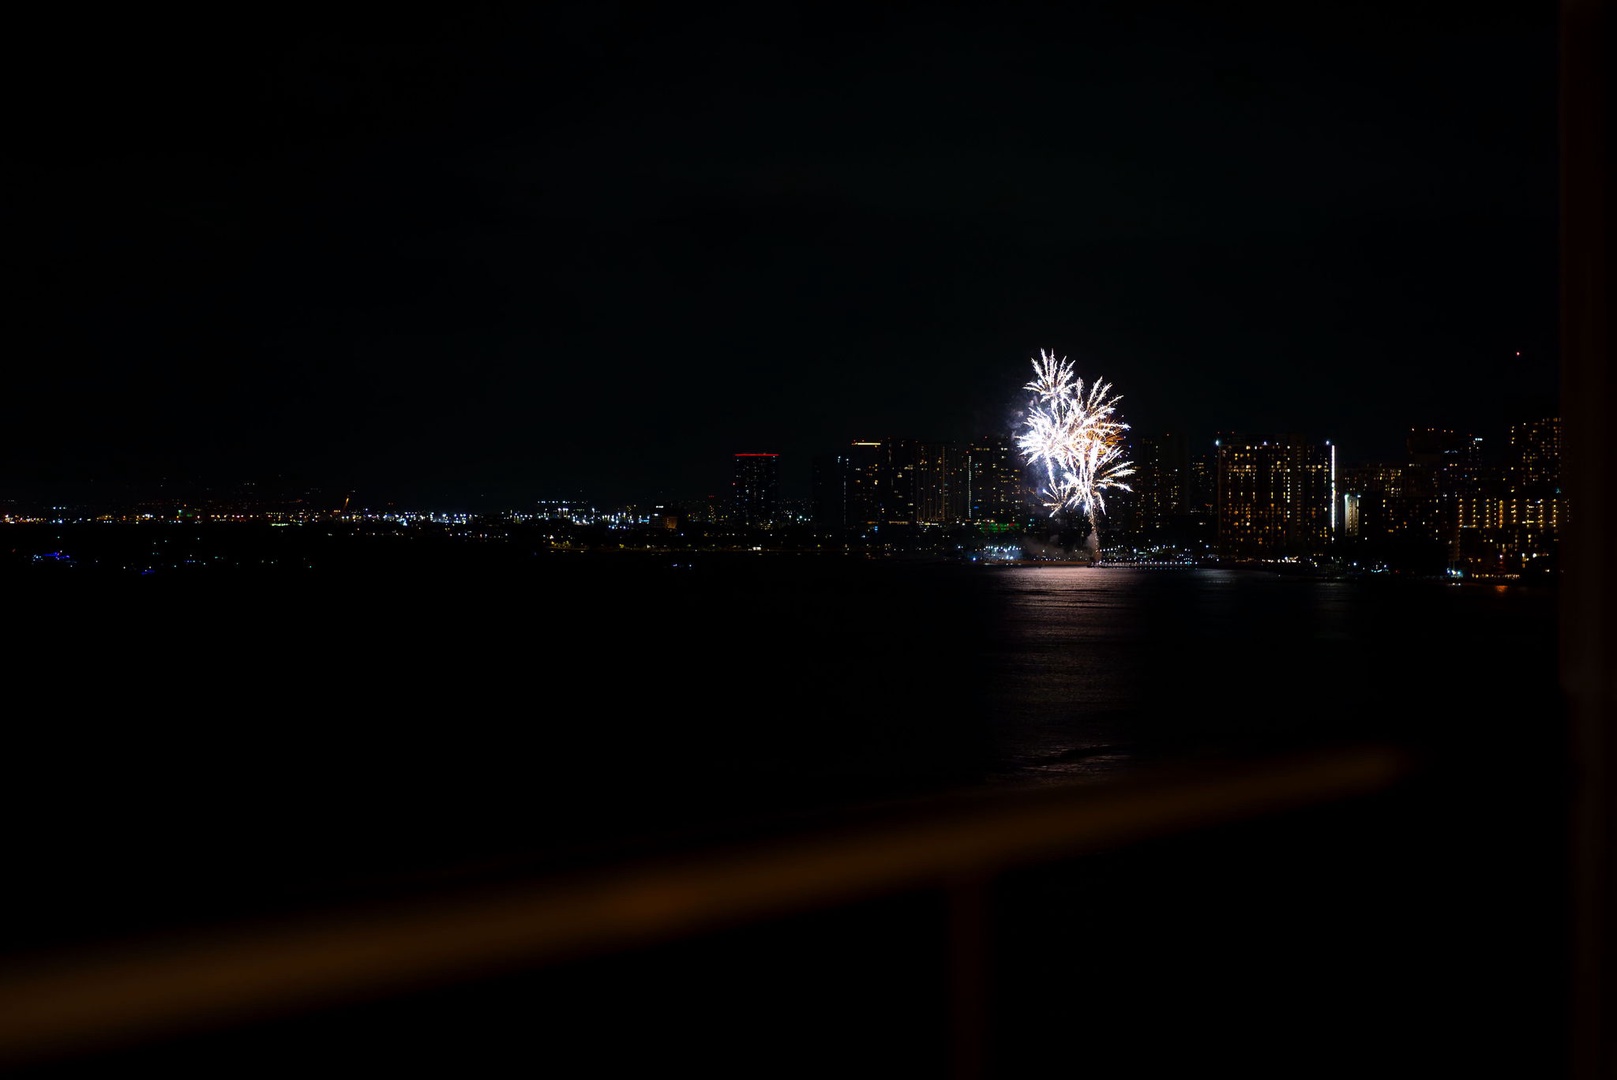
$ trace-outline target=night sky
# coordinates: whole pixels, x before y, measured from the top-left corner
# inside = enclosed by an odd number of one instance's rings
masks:
[[[809,458],[858,438],[962,439],[1012,423],[1033,354],[1049,347],[1113,386],[1136,432],[1295,431],[1339,443],[1344,461],[1397,458],[1409,426],[1446,425],[1501,443],[1509,423],[1556,413],[1556,5],[1081,5],[619,5],[531,4],[505,13],[366,18],[265,7],[260,16],[54,15],[19,37],[9,229],[18,268],[0,455],[0,496],[173,481],[226,485],[276,477],[380,501],[450,508],[585,495],[601,505],[724,490],[735,451],[781,451],[787,496],[806,496]]]

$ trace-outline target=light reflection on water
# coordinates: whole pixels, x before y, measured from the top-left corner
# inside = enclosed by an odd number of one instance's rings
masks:
[[[1150,759],[1287,746],[1343,738],[1493,731],[1509,702],[1543,709],[1554,692],[1553,594],[1523,589],[1457,589],[1410,582],[1383,587],[1235,570],[1033,567],[1007,570],[993,586],[995,622],[990,636],[984,694],[994,756],[990,779],[1003,782],[1104,776]]]

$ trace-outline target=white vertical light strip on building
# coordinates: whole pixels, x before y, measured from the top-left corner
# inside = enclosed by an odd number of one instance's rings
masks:
[[[1327,440],[1327,444],[1330,448],[1330,495],[1331,499],[1330,522],[1330,530],[1332,539],[1336,539],[1337,527],[1337,502],[1336,479],[1336,446]]]

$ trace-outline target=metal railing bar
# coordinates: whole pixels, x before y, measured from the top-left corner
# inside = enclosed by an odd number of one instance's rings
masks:
[[[888,821],[721,850],[664,857],[525,885],[215,930],[42,959],[0,975],[0,1063],[17,1063],[104,1049],[559,962],[905,890],[949,886],[1017,867],[1371,794],[1410,776],[1414,759],[1395,747],[1371,746],[1260,762],[1230,763],[1084,787],[993,792],[932,804]]]

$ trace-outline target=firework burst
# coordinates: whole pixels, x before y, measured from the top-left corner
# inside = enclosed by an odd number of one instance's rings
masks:
[[[1105,512],[1104,495],[1109,489],[1131,490],[1125,480],[1133,474],[1133,464],[1123,459],[1126,425],[1117,418],[1116,407],[1121,398],[1113,395],[1110,384],[1098,380],[1085,387],[1084,381],[1076,376],[1069,361],[1043,349],[1032,362],[1036,376],[1022,388],[1031,394],[1022,430],[1016,440],[1028,464],[1039,466],[1043,480],[1041,499],[1052,518],[1064,510],[1080,513],[1090,521],[1089,544],[1098,548],[1098,517]]]

